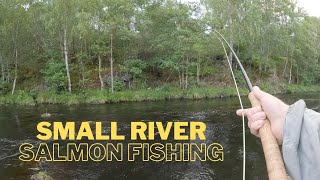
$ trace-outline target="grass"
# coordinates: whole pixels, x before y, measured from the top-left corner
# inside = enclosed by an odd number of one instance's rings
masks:
[[[35,102],[32,96],[24,91],[20,90],[18,91],[16,91],[14,95],[9,94],[0,96],[0,104],[12,104],[29,105],[35,105]]]
[[[111,93],[107,90],[103,91],[97,90],[87,90],[83,92],[73,93],[66,93],[68,92],[59,93],[47,91],[38,93],[33,95],[24,91],[18,91],[13,95],[4,95],[0,96],[0,104],[17,104],[24,105],[47,104],[65,104],[69,105],[82,104],[97,104],[112,103],[134,101],[154,101],[159,100],[182,99],[197,99],[227,97],[236,96],[236,91],[234,87],[192,87],[186,90],[173,86],[167,86],[137,90],[127,90],[119,92]],[[281,88],[274,88],[271,86],[265,85],[260,88],[271,93],[287,93],[310,92],[320,92],[320,86],[285,85],[282,85]],[[244,88],[240,88],[241,95],[245,95],[249,92]]]
[[[76,94],[66,93],[58,93],[47,91],[49,92],[42,92],[38,93],[35,97],[35,100],[36,104],[66,104],[68,105],[79,104],[82,102],[83,102],[84,97],[81,96],[81,94]]]
[[[319,92],[320,90],[320,86],[314,85],[309,86],[297,85],[288,85],[287,88],[287,92],[290,93],[308,92]]]

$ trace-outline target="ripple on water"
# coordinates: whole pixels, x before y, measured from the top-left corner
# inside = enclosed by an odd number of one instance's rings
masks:
[[[17,160],[19,144],[29,142],[37,146],[40,142],[36,140],[27,139],[34,136],[36,123],[39,121],[39,112],[43,113],[44,108],[35,106],[31,108],[19,107],[16,109],[10,107],[2,109],[0,113],[0,135],[7,138],[0,138],[0,177],[6,177],[3,179],[28,179],[36,171],[47,171],[50,175],[56,179],[131,179],[135,180],[142,179],[158,180],[169,179],[177,180],[184,179],[241,179],[243,150],[242,147],[242,124],[241,119],[235,115],[235,110],[239,108],[237,99],[235,97],[234,101],[231,99],[222,99],[191,101],[176,101],[164,102],[107,104],[103,105],[77,106],[68,107],[51,105],[48,112],[60,114],[49,119],[49,121],[56,120],[66,121],[72,119],[77,120],[77,127],[83,121],[99,119],[103,119],[105,124],[102,129],[104,134],[110,134],[110,121],[117,121],[119,134],[130,135],[130,121],[137,121],[147,122],[156,121],[167,122],[190,121],[201,121],[206,123],[207,127],[206,132],[206,143],[219,143],[223,146],[225,155],[225,161],[220,163],[212,162],[162,162],[158,163],[148,162],[80,162],[33,163],[23,163]],[[247,144],[246,148],[247,154],[247,179],[267,179],[264,159],[261,144],[259,140],[251,135],[246,126]],[[319,93],[315,95],[307,97],[306,101],[309,108],[319,111],[320,107]],[[298,96],[289,95],[283,99],[293,102],[298,101]],[[172,135],[167,142],[174,143]],[[157,130],[155,130],[156,138],[159,138]],[[203,141],[196,140],[195,143],[202,143]],[[17,128],[20,133],[16,136]],[[14,116],[18,112],[19,116]],[[47,143],[52,143],[52,141],[47,141]],[[61,147],[65,149],[65,144]]]

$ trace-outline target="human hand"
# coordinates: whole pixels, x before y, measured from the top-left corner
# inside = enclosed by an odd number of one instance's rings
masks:
[[[271,95],[270,94],[260,90],[256,85],[253,89],[253,93],[255,97],[260,101],[261,107],[255,107],[242,110],[241,109],[237,110],[237,115],[242,116],[243,113],[248,119],[248,125],[250,129],[250,132],[258,137],[259,137],[259,130],[264,124],[266,119],[268,118],[270,122],[273,135],[275,136],[278,141],[279,144],[282,144],[283,136],[283,131],[286,115],[288,111],[289,106],[277,98]]]

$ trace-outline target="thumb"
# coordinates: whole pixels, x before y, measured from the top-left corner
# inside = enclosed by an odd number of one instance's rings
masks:
[[[260,89],[258,86],[254,86],[253,88],[253,92],[255,96],[259,101],[264,97],[268,94],[267,93],[261,90]]]

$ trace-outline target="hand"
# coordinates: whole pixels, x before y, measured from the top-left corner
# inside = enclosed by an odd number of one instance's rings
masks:
[[[256,85],[253,89],[254,96],[260,101],[261,107],[255,107],[242,110],[241,109],[237,110],[237,115],[242,116],[243,113],[248,119],[248,125],[250,129],[250,132],[258,137],[259,137],[259,129],[264,125],[266,118],[268,118],[270,122],[273,135],[275,136],[278,141],[279,144],[282,144],[283,136],[283,131],[285,120],[288,110],[289,106],[277,98],[271,95],[270,94],[260,90]]]

